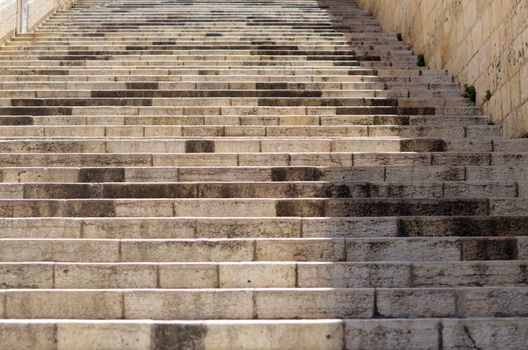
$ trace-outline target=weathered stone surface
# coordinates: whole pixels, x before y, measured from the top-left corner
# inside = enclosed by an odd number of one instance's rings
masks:
[[[257,318],[264,319],[268,319],[272,318],[279,319],[304,318],[369,318],[373,316],[374,296],[374,290],[362,289],[357,289],[353,290],[341,289],[323,290],[297,289],[289,291],[280,289],[271,291],[261,290],[255,292],[256,303],[255,305]]]
[[[41,291],[21,290],[8,291],[5,295],[6,301],[5,318],[14,318],[69,319],[116,319],[122,317],[122,296],[120,291],[63,291],[45,290]]]
[[[54,11],[49,0],[29,2],[31,34],[19,33],[0,49],[0,288],[0,348],[67,350],[147,349],[151,350],[426,349],[522,348],[526,342],[528,231],[527,141],[499,137],[501,129],[511,130],[526,99],[514,87],[524,87],[524,80],[496,79],[487,87],[491,54],[470,54],[482,67],[464,66],[458,76],[477,85],[477,103],[487,88],[500,90],[485,105],[507,115],[502,125],[490,125],[490,117],[460,93],[460,84],[443,70],[420,67],[408,44],[383,31],[377,22],[352,1],[330,0],[223,0],[177,1],[155,0],[77,0],[73,8]],[[474,38],[468,50],[497,41],[495,33],[481,33],[480,16],[497,25],[486,9],[508,24],[497,50],[510,61],[501,72],[515,76],[525,73],[518,54],[525,38],[514,30],[522,17],[505,1],[481,6],[470,0],[456,8],[440,3],[419,14],[391,11],[392,19],[422,18],[423,13],[446,14],[440,33],[465,22],[462,40],[425,33],[439,40],[461,41]],[[0,38],[9,21],[4,18],[24,14],[7,1],[0,11]],[[406,8],[409,4],[380,4],[378,8]],[[38,22],[34,13],[51,14],[43,23]],[[67,7],[73,0],[57,0]]]
[[[32,323],[2,323],[0,326],[0,337],[2,340],[2,346],[8,348],[24,350],[38,349],[47,350],[56,350],[55,337],[55,325],[52,323]]]
[[[78,323],[60,323],[57,327],[56,345],[57,350],[78,349],[83,349],[94,348],[92,349],[139,350],[149,348],[152,342],[152,337],[151,324],[147,323],[120,323],[120,321],[100,322],[102,323],[81,321]]]
[[[415,321],[413,320],[347,320],[345,323],[345,336],[347,349],[403,349],[408,350],[415,349],[440,350],[439,345],[439,333],[440,321],[426,320]]]
[[[441,317],[453,317],[457,315],[456,295],[454,290],[446,289],[412,289],[380,289],[376,291],[376,307],[375,314],[379,316],[388,318]]]
[[[204,341],[206,349],[216,350],[227,349],[239,350],[246,349],[260,349],[293,350],[301,348],[308,350],[325,349],[334,350],[343,349],[343,327],[341,321],[335,320],[324,321],[316,320],[312,321],[308,320],[298,321],[272,321],[261,320],[250,323],[241,322],[227,326],[221,323],[213,322],[207,322],[207,334]]]
[[[149,318],[165,320],[176,319],[248,319],[253,318],[253,303],[251,291],[237,290],[215,290],[209,289],[184,291],[186,290],[172,290],[149,291],[139,291],[126,293],[124,299],[124,314],[126,319],[142,319]]]
[[[512,319],[506,318],[504,319],[477,319],[455,320],[442,320],[443,329],[442,327],[443,343],[445,348],[470,349],[476,349],[489,350],[498,348],[507,350],[520,349],[524,347],[528,338],[527,320],[514,318]]]

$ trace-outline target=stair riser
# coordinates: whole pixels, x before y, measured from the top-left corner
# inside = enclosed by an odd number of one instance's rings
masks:
[[[483,336],[482,338],[490,348],[500,348],[506,350],[517,350],[524,346],[524,331],[527,321],[514,318],[496,319],[471,319],[374,320],[288,321],[260,321],[230,322],[221,321],[185,322],[108,321],[54,321],[48,322],[24,320],[0,323],[5,345],[9,347],[36,346],[43,350],[78,350],[96,346],[103,348],[136,350],[151,349],[158,349],[164,346],[185,343],[191,333],[194,344],[199,344],[204,350],[263,348],[270,350],[295,350],[301,348],[307,350],[326,349],[330,350],[375,349],[394,349],[400,346],[409,349],[426,348],[441,341],[445,349],[453,349],[466,346],[468,330],[472,334],[493,334],[493,337]],[[135,334],[132,340],[130,334]]]
[[[500,310],[502,317],[526,316],[528,311],[523,300],[528,292],[526,288],[502,289],[498,288],[460,289],[359,289],[352,291],[340,289],[328,290],[218,290],[182,291],[178,290],[154,291],[45,291],[25,291],[13,290],[5,292],[6,308],[4,314],[9,318],[41,318],[130,319],[218,319],[222,318],[233,319],[271,318],[282,319],[294,316],[301,318],[347,318],[351,317],[368,319],[374,317],[374,300],[377,300],[376,311],[385,317],[412,317],[417,318],[440,317],[490,317]],[[489,305],[488,300],[493,300],[493,304]]]
[[[68,263],[18,263],[0,264],[2,274],[1,283],[6,288],[67,289],[158,288],[336,288],[376,288],[483,287],[501,286],[505,287],[526,286],[526,263],[513,261],[510,263],[502,262],[484,262],[400,263],[337,263],[331,264],[297,263],[208,263],[122,264],[114,263],[96,264],[84,263],[80,264]]]
[[[149,184],[128,183],[122,184],[64,184],[0,184],[0,199],[55,199],[142,198],[376,198],[514,198],[519,197],[528,198],[528,182],[518,183],[440,183],[431,182],[408,184],[410,183],[348,183],[338,182],[329,184],[311,183],[268,182],[264,183],[251,182],[251,183],[185,183],[175,184],[171,183]]]
[[[484,182],[488,181],[503,182],[505,177],[511,181],[519,181],[517,196],[525,197],[526,187],[523,183],[528,181],[524,167],[520,166],[504,167],[474,166],[467,167],[453,166],[431,166],[422,159],[423,165],[418,160],[414,162],[416,166],[389,166],[385,167],[367,166],[346,167],[351,157],[333,158],[312,161],[314,165],[335,167],[339,163],[343,163],[341,167],[328,169],[305,166],[311,161],[307,158],[295,162],[291,165],[305,165],[292,171],[284,170],[284,166],[289,165],[288,160],[281,157],[275,160],[277,168],[257,168],[244,166],[244,162],[251,166],[259,166],[259,160],[240,160],[241,167],[237,167],[237,156],[231,156],[216,158],[201,156],[209,161],[210,166],[216,163],[219,168],[191,168],[200,165],[193,157],[156,157],[154,164],[157,168],[148,168],[153,164],[150,157],[129,155],[117,158],[108,156],[105,161],[100,154],[93,157],[77,157],[63,161],[60,157],[47,157],[36,161],[33,157],[18,157],[9,159],[4,162],[5,166],[15,166],[21,162],[37,168],[1,168],[2,181],[7,183],[78,182],[90,183],[105,182],[155,182],[238,182],[241,177],[246,181],[327,181],[336,183],[362,181],[393,182],[426,182],[430,181],[445,182]],[[467,193],[478,194],[479,186],[455,184],[446,186],[452,191],[461,190]],[[268,157],[260,161],[261,166],[270,164]],[[69,168],[80,165],[86,167],[102,167],[100,168]],[[231,166],[231,168],[221,168],[221,166]],[[182,168],[174,167],[181,164]]]
[[[42,218],[4,218],[0,220],[3,229],[1,233],[1,238],[50,238],[165,239],[216,238],[340,238],[406,237],[520,237],[528,235],[528,219],[524,217],[501,216],[497,217],[445,217],[422,217],[392,218],[387,217],[345,218],[199,218]]]
[[[100,262],[150,262],[155,260],[161,262],[208,262],[215,261],[238,262],[261,261],[354,261],[358,262],[369,261],[463,261],[486,260],[514,260],[528,257],[528,241],[522,238],[494,239],[487,238],[471,239],[438,239],[428,238],[390,239],[373,240],[314,239],[242,240],[212,240],[208,241],[178,240],[157,242],[145,241],[68,240],[1,240],[0,244],[5,252],[0,257],[3,262],[45,261]]]

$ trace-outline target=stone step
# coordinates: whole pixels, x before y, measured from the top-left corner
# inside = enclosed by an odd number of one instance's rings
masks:
[[[114,96],[118,93],[109,93],[91,92],[92,97],[84,98],[0,98],[0,106],[32,107],[37,106],[47,107],[94,106],[204,106],[220,107],[235,106],[259,106],[310,107],[314,106],[329,107],[370,107],[374,110],[379,107],[385,108],[392,107],[422,106],[428,108],[438,106],[469,107],[468,101],[460,97],[456,98],[443,98],[425,99],[415,98],[411,99],[403,98],[399,99],[378,97],[346,97],[334,98],[319,96],[304,96],[300,93],[295,94],[291,92],[281,96],[277,93],[272,96],[258,96],[265,93],[240,93],[238,97],[235,93],[224,94],[212,93],[194,94],[187,92],[178,93],[174,92],[164,94],[160,93],[156,96]],[[322,93],[316,93],[308,94],[304,93],[304,95],[322,95]],[[397,111],[398,107],[392,110]]]
[[[420,116],[400,115],[341,115],[337,116],[327,115],[284,115],[280,116],[266,115],[255,116],[247,115],[169,115],[164,114],[139,116],[129,115],[121,115],[117,113],[113,115],[38,116],[22,115],[14,116],[10,115],[0,116],[0,126],[20,126],[24,125],[47,126],[76,126],[80,125],[101,126],[157,126],[161,125],[168,130],[175,127],[194,126],[206,127],[211,126],[223,126],[227,128],[234,126],[329,126],[337,125],[345,126],[377,126],[381,125],[391,127],[400,125],[421,126],[435,126],[439,127],[454,126],[465,126],[467,131],[477,131],[484,126],[482,131],[496,129],[488,124],[490,120],[490,116],[457,116],[435,115]]]
[[[249,49],[224,49],[220,52],[216,49],[196,49],[192,46],[201,47],[192,41],[184,42],[179,41],[177,45],[134,44],[130,45],[104,45],[91,47],[66,45],[61,49],[60,44],[55,51],[45,46],[13,47],[1,52],[0,61],[15,62],[17,57],[35,63],[41,60],[53,62],[59,60],[89,60],[99,57],[107,57],[124,61],[131,60],[155,59],[174,60],[216,60],[220,61],[228,59],[233,60],[267,60],[280,59],[303,60],[314,57],[329,58],[335,60],[377,62],[388,60],[406,60],[415,63],[412,54],[409,50],[387,50],[377,47],[370,50],[362,51],[357,47],[345,44],[341,45],[317,45],[313,42],[305,44],[296,43],[296,47],[288,47],[289,44],[268,46],[250,44],[242,45]],[[236,47],[241,44],[230,44],[226,42],[214,41],[208,44],[202,43],[202,46]],[[181,50],[190,46],[190,50]]]
[[[283,106],[271,104],[260,106],[253,104],[245,107],[243,101],[240,106],[226,104],[222,105],[212,103],[208,106],[193,105],[171,106],[151,106],[150,100],[140,100],[119,108],[110,102],[102,106],[20,106],[12,107],[0,106],[0,116],[26,115],[37,116],[60,115],[85,115],[89,114],[96,115],[141,115],[145,116],[152,115],[196,115],[200,116],[209,115],[244,115],[248,116],[287,115],[306,115],[310,116],[325,115],[341,116],[346,115],[364,115],[368,114],[381,115],[449,115],[453,116],[482,115],[480,108],[461,106],[410,106],[406,107],[388,106],[332,106],[328,107],[316,106],[303,106],[298,104],[293,106]]]
[[[446,90],[395,90],[391,91],[378,89],[352,90],[337,89],[331,90],[283,90],[275,89],[265,90],[261,89],[247,90],[230,89],[222,90],[186,90],[182,91],[166,90],[116,90],[118,89],[105,91],[97,90],[33,90],[25,90],[5,90],[0,92],[0,96],[3,105],[11,105],[15,103],[20,103],[19,99],[29,100],[34,99],[89,98],[93,96],[99,98],[167,98],[171,97],[180,98],[184,97],[188,98],[209,97],[231,97],[235,98],[244,97],[248,98],[255,97],[306,97],[335,98],[393,98],[410,99],[402,103],[423,99],[427,97],[432,101],[455,103],[457,99],[459,105],[467,105],[466,101],[462,99],[458,91]]]
[[[109,140],[113,138],[130,137],[142,137],[155,138],[188,136],[195,137],[201,136],[252,137],[258,136],[281,137],[287,136],[298,137],[331,137],[335,136],[348,137],[354,136],[359,137],[369,136],[376,137],[390,136],[405,137],[441,137],[447,134],[457,138],[481,136],[486,137],[500,137],[500,130],[498,126],[438,126],[368,126],[338,125],[300,126],[293,125],[283,126],[217,126],[213,125],[203,126],[166,126],[162,128],[155,126],[128,125],[124,126],[109,125],[55,126],[0,126],[0,137],[24,137],[25,139],[46,137],[51,139],[57,137],[94,137],[98,138],[105,137]]]
[[[325,181],[309,182],[262,182],[247,181],[243,182],[195,182],[139,183],[135,182],[117,183],[99,183],[95,184],[62,182],[58,183],[19,184],[7,183],[0,183],[0,199],[51,199],[144,198],[293,198],[442,198],[528,198],[528,182],[413,182],[409,183],[401,182],[330,182]]]
[[[306,49],[308,45],[296,46],[295,49],[278,46],[271,47],[255,45],[250,49],[243,50],[227,48],[221,51],[204,49],[198,51],[194,50],[181,50],[187,45],[180,43],[176,45],[154,45],[150,44],[136,45],[107,46],[94,48],[77,48],[70,46],[65,46],[63,50],[59,47],[54,51],[33,47],[22,49],[18,47],[14,50],[4,51],[0,58],[3,63],[16,62],[17,57],[25,61],[36,63],[40,61],[51,64],[58,61],[79,60],[91,60],[104,57],[122,62],[127,61],[141,61],[145,59],[175,61],[181,60],[186,61],[200,60],[209,61],[240,60],[256,61],[261,60],[305,60],[309,58],[329,59],[329,61],[365,61],[406,60],[410,62],[413,57],[409,51],[403,51],[394,53],[381,50],[370,50],[366,52],[359,52],[352,47],[333,45],[320,46],[311,50]],[[226,43],[214,42],[210,44],[222,47],[235,46]],[[190,47],[195,43],[189,42]]]
[[[430,83],[451,83],[453,79],[441,72],[423,70],[408,68],[377,68],[377,69],[353,67],[349,68],[324,68],[306,66],[300,67],[278,67],[274,68],[260,67],[247,67],[240,65],[227,68],[221,68],[204,64],[198,68],[187,68],[181,67],[169,68],[134,69],[131,67],[97,69],[90,67],[50,67],[49,69],[36,67],[30,69],[12,68],[4,68],[1,70],[2,76],[17,75],[22,75],[25,79],[32,74],[49,75],[67,75],[71,76],[80,75],[100,76],[111,75],[130,75],[133,73],[146,76],[157,75],[207,75],[238,75],[242,76],[261,75],[277,76],[280,75],[299,75],[334,76],[345,77],[349,75],[379,75],[379,80],[402,80],[413,78],[417,81],[424,81]]]
[[[223,75],[224,72],[233,75],[275,75],[285,74],[296,75],[327,75],[336,76],[359,75],[377,75],[385,79],[402,77],[407,78],[420,76],[425,78],[429,78],[431,83],[445,83],[452,82],[452,79],[443,72],[433,71],[411,68],[383,68],[373,69],[356,67],[346,68],[335,68],[301,67],[297,68],[293,67],[277,68],[235,66],[227,68],[210,67],[208,68],[205,62],[200,68],[208,73],[216,75]],[[200,70],[196,69],[179,67],[168,69],[151,67],[150,69],[133,69],[124,67],[120,69],[116,68],[100,69],[76,67],[52,67],[47,70],[45,66],[40,69],[33,67],[30,69],[4,67],[1,71],[2,75],[26,75],[42,73],[44,75],[73,75],[85,73],[92,75],[126,75],[134,72],[138,74],[149,75],[157,74],[164,75],[200,75]]]
[[[446,141],[441,139],[419,138],[373,137],[337,137],[329,138],[311,137],[307,138],[267,137],[226,137],[217,138],[209,137],[200,139],[191,137],[158,138],[150,139],[141,137],[135,138],[86,138],[80,139],[74,138],[17,138],[0,140],[0,152],[5,153],[137,153],[221,153],[242,152],[257,153],[264,152],[268,153],[285,152],[430,152],[463,151],[465,147],[471,146],[473,139],[454,140]],[[481,140],[491,145],[492,140]]]
[[[308,136],[299,137],[283,136],[256,136],[252,137],[244,136],[208,136],[156,137],[152,138],[144,137],[117,137],[111,138],[89,137],[78,138],[72,137],[11,137],[0,140],[0,152],[9,153],[102,153],[111,154],[118,153],[140,154],[205,153],[355,153],[366,153],[415,152],[477,153],[492,152],[496,155],[497,164],[505,164],[499,160],[514,161],[522,165],[525,161],[524,156],[510,159],[502,153],[514,153],[518,155],[528,152],[528,139],[517,139],[513,140],[477,134],[475,138],[457,138],[447,139],[414,137],[414,138],[390,136],[361,136],[353,137],[331,136]]]
[[[102,49],[118,47],[125,45],[161,46],[170,45],[174,46],[179,44],[186,45],[200,45],[223,44],[233,46],[247,46],[251,45],[273,47],[295,46],[300,47],[320,45],[330,47],[334,46],[345,49],[356,46],[362,53],[378,49],[384,51],[395,49],[396,52],[407,52],[411,51],[407,45],[396,40],[396,35],[386,38],[380,37],[377,32],[375,36],[367,37],[357,37],[357,33],[353,36],[346,34],[339,36],[323,36],[316,33],[295,33],[283,32],[282,35],[273,32],[259,33],[260,36],[248,33],[242,34],[237,31],[226,31],[222,32],[196,32],[192,33],[184,32],[175,32],[170,35],[166,35],[161,32],[156,36],[147,37],[122,35],[118,38],[114,35],[96,36],[89,36],[92,32],[82,36],[75,35],[68,37],[68,32],[60,36],[49,33],[47,35],[35,36],[28,38],[18,35],[4,45],[7,49],[21,48],[21,50],[42,49],[48,49],[52,46],[62,47],[85,48],[100,45]]]
[[[526,215],[528,208],[528,200],[524,199],[501,198],[497,199],[455,198],[428,199],[390,198],[305,198],[285,199],[263,198],[226,198],[222,199],[211,198],[207,199],[41,199],[26,199],[0,200],[0,217],[142,217],[146,216],[167,217],[212,217],[227,217],[235,213],[241,217],[326,217],[335,216],[340,217],[363,216],[408,216],[419,215],[423,216],[482,215]]]
[[[242,82],[257,83],[280,82],[299,82],[303,83],[312,82],[322,83],[323,82],[343,83],[374,82],[388,84],[427,84],[431,85],[444,84],[449,84],[453,81],[444,79],[443,76],[389,77],[379,77],[372,74],[342,75],[322,75],[306,74],[288,75],[289,72],[284,72],[280,71],[272,75],[268,75],[258,72],[251,74],[242,75],[229,71],[223,72],[221,77],[215,74],[205,74],[200,75],[199,72],[187,71],[177,75],[160,74],[150,71],[143,75],[131,75],[127,72],[123,73],[119,71],[112,75],[82,74],[83,72],[76,73],[70,72],[66,76],[62,70],[59,75],[55,74],[44,74],[45,73],[55,73],[55,70],[40,71],[42,74],[34,75],[20,75],[6,74],[0,75],[0,83],[30,82],[62,82],[60,83],[99,82],[104,81],[112,83],[117,82],[154,82],[171,83],[184,81],[187,82],[218,82],[222,83],[229,82]]]
[[[204,37],[197,46],[197,37],[183,38],[177,42],[147,41],[114,41],[108,40],[96,42],[84,42],[40,41],[28,46],[11,43],[6,45],[0,56],[4,60],[10,60],[18,55],[37,58],[41,55],[53,57],[63,55],[71,56],[82,55],[124,55],[147,54],[151,52],[158,54],[173,54],[182,57],[186,57],[199,55],[221,57],[220,55],[248,55],[252,58],[264,53],[271,56],[280,55],[302,56],[311,55],[328,55],[337,57],[342,56],[354,56],[363,57],[365,61],[387,59],[393,57],[412,58],[412,52],[406,47],[396,44],[375,44],[368,48],[365,47],[366,43],[359,45],[344,41],[337,41],[331,42],[313,39],[307,39],[297,38],[288,40],[275,38],[272,45],[267,45],[263,42],[236,40],[227,38],[220,40],[215,38],[211,40]],[[199,49],[200,46],[210,47],[214,46],[229,47],[234,49],[213,50]],[[191,46],[190,50],[182,50],[179,48]],[[237,49],[233,47],[243,47],[247,49]]]
[[[311,115],[340,116],[372,114],[377,115],[448,115],[455,116],[482,115],[480,108],[463,105],[445,106],[444,102],[439,100],[439,105],[430,105],[424,106],[421,100],[410,102],[410,106],[368,106],[332,106],[328,107],[315,105],[303,106],[304,101],[300,100],[288,106],[282,106],[272,100],[259,105],[258,99],[250,100],[239,99],[238,101],[226,99],[211,100],[210,105],[204,105],[197,102],[185,101],[179,106],[152,106],[151,99],[138,99],[134,101],[128,100],[124,106],[120,106],[120,101],[113,102],[107,99],[102,106],[64,106],[60,105],[52,106],[0,106],[0,116],[9,116],[24,115],[35,116],[58,115],[85,115],[89,114],[96,115],[157,115],[225,115],[253,116],[282,115]],[[462,100],[456,99],[457,103]]]
[[[159,320],[190,319],[198,320],[213,319],[278,319],[299,318],[310,319],[333,318],[347,318],[370,319],[381,315],[385,318],[493,317],[497,312],[503,317],[524,317],[528,312],[525,302],[528,292],[528,287],[499,287],[471,288],[447,288],[341,289],[298,288],[240,289],[167,289],[163,290],[147,289],[114,289],[76,290],[44,289],[36,291],[21,289],[4,290],[4,317],[8,319],[38,319],[49,318],[72,319],[155,319]]]
[[[377,52],[360,53],[348,52],[320,48],[319,51],[314,51],[248,50],[204,50],[180,51],[176,49],[166,50],[152,48],[148,50],[98,51],[69,51],[64,53],[40,51],[22,51],[4,52],[0,57],[2,68],[20,68],[34,69],[39,66],[44,67],[56,68],[62,66],[113,66],[117,68],[121,66],[173,66],[177,68],[181,66],[206,65],[218,65],[235,66],[240,65],[303,66],[308,65],[316,68],[324,65],[328,66],[373,67],[388,67],[397,68],[396,64],[406,65],[410,68],[416,67],[416,61],[408,54],[394,54],[388,55]],[[390,62],[395,66],[389,66]]]
[[[323,181],[337,183],[361,181],[392,182],[503,182],[507,179],[521,183],[528,181],[525,164],[506,163],[499,165],[489,166],[482,157],[482,165],[463,166],[444,164],[450,162],[434,161],[444,165],[431,165],[430,160],[427,156],[414,159],[388,159],[389,165],[384,165],[384,157],[362,158],[355,156],[353,165],[350,157],[346,155],[332,156],[327,155],[280,154],[276,157],[265,156],[261,159],[254,159],[250,154],[238,155],[224,155],[217,157],[199,153],[192,156],[185,154],[153,155],[119,154],[115,155],[97,154],[2,154],[3,161],[0,170],[2,182],[21,183],[43,183],[81,182],[88,183],[111,182],[117,183],[130,182],[142,183],[147,182],[213,182],[236,183],[242,180],[259,182],[272,181]],[[518,196],[525,196],[525,187],[518,187]],[[17,167],[22,162],[35,167]],[[459,162],[464,163],[465,158],[461,157]],[[208,166],[203,166],[203,161],[207,161]],[[455,157],[451,162],[457,164]],[[462,187],[470,185],[462,183]]]
[[[408,98],[413,99],[422,97],[460,97],[459,92],[450,88],[448,84],[439,87],[423,85],[417,86],[405,86],[384,90],[385,86],[380,83],[371,82],[361,83],[288,83],[284,82],[266,83],[222,83],[216,82],[204,83],[186,82],[176,83],[150,82],[137,84],[123,83],[100,83],[96,82],[74,83],[46,82],[23,82],[19,83],[0,83],[2,97],[22,98],[45,97],[91,97],[92,93],[101,95],[131,97],[175,95],[186,93],[190,95],[238,94],[271,95],[287,94],[286,96],[296,94],[318,96],[328,96],[389,97]]]
[[[313,151],[297,153],[286,151],[279,152],[269,152],[253,153],[235,152],[225,153],[221,152],[211,153],[198,152],[182,153],[111,153],[41,152],[37,154],[31,152],[25,153],[3,153],[1,163],[4,167],[19,166],[21,161],[26,167],[37,166],[68,166],[103,167],[108,166],[161,167],[206,167],[220,166],[231,167],[235,166],[244,167],[260,166],[273,167],[304,167],[308,166],[319,167],[334,167],[397,166],[486,166],[490,165],[501,166],[521,166],[525,163],[526,153],[477,152],[424,152],[420,153],[406,152],[317,152]],[[291,170],[285,169],[277,169],[272,171],[288,172],[288,179],[297,180],[318,180],[325,176],[325,169],[302,169],[296,168]],[[177,177],[177,168],[165,170]],[[271,169],[263,172],[271,179]],[[219,173],[231,171],[224,169],[218,169]],[[355,169],[345,169],[352,173]],[[403,170],[420,170],[408,168]],[[429,172],[427,167],[422,171]],[[360,169],[364,170],[376,170],[374,169]],[[457,168],[452,170],[458,172]]]
[[[12,218],[1,218],[0,238],[23,239],[35,238],[76,239],[150,239],[237,238],[337,238],[412,237],[513,237],[528,236],[528,218],[524,216],[424,216],[416,217],[347,217],[321,218],[297,217],[279,218],[275,217],[261,218],[222,217],[206,218],[183,217],[147,218],[76,218],[72,217]]]
[[[59,82],[55,81],[45,82],[9,82],[0,83],[3,93],[7,93],[34,92],[36,97],[38,93],[50,93],[54,91],[66,92],[71,91],[86,92],[94,90],[100,90],[110,92],[117,90],[129,91],[133,92],[137,90],[148,92],[149,91],[166,90],[170,91],[175,90],[193,91],[196,90],[204,91],[215,90],[241,90],[245,91],[258,90],[297,90],[302,91],[309,90],[330,92],[343,90],[354,92],[361,90],[373,90],[376,92],[383,92],[386,84],[372,81],[370,82],[357,82],[343,83],[339,82],[299,83],[283,81],[284,82],[264,83],[234,83],[230,82],[227,80],[223,82],[196,83],[191,81],[181,82],[165,82],[147,81],[135,83],[117,82],[118,81],[110,82],[106,81],[102,82]],[[416,90],[434,90],[449,91],[450,84],[441,84],[429,86],[424,84],[420,86],[416,86]]]
[[[167,93],[158,92],[158,96],[135,96],[121,96],[117,93],[104,93],[93,91],[90,98],[51,97],[47,98],[0,98],[0,106],[31,107],[36,106],[60,106],[64,107],[75,106],[194,106],[208,107],[246,106],[262,107],[271,106],[300,107],[305,106],[307,110],[311,107],[370,107],[374,110],[378,107],[400,107],[396,111],[402,110],[406,107],[420,107],[424,109],[438,107],[471,107],[470,102],[462,97],[412,98],[403,97],[398,99],[379,96],[375,97],[366,96],[333,98],[322,96],[322,92],[316,93],[302,93],[288,92],[281,96],[280,91],[267,95],[261,92],[227,93],[217,93],[209,92],[197,94],[186,92],[179,93],[175,92]],[[337,108],[335,113],[339,113]]]
[[[10,319],[0,321],[0,330],[4,336],[3,341],[6,346],[12,348],[29,348],[34,347],[44,350],[79,350],[88,348],[125,349],[131,350],[158,349],[176,344],[197,344],[208,350],[258,349],[275,350],[296,350],[300,348],[307,350],[327,349],[332,350],[401,349],[437,349],[436,344],[442,343],[444,348],[451,349],[468,347],[468,344],[474,344],[482,349],[518,350],[524,346],[528,321],[522,318],[453,318],[436,319],[382,319],[360,320],[349,319],[341,320],[256,320],[234,321],[221,320],[193,321],[163,321],[129,320],[50,320]]]
[[[71,10],[58,10],[31,33],[19,34],[0,50],[0,281],[0,332],[4,346],[15,349],[230,349],[521,349],[526,344],[528,236],[528,141],[503,138],[481,108],[463,98],[459,84],[443,70],[419,67],[408,45],[383,31],[369,13],[339,0],[245,0],[168,2],[164,0],[78,0]]]
[[[124,262],[230,262],[272,261],[290,262],[295,261],[340,262],[344,261],[355,262],[395,262],[452,261],[525,260],[528,256],[528,237],[507,238],[485,237],[446,238],[442,237],[398,238],[376,238],[259,238],[255,239],[243,238],[185,239],[59,239],[0,239],[0,262],[96,262],[101,263]],[[343,276],[335,276],[335,278],[343,282]],[[392,271],[394,277],[402,272]],[[254,270],[256,280],[260,279]],[[526,279],[525,273],[520,278]],[[322,275],[330,277],[322,271]]]
[[[394,288],[469,287],[512,287],[527,286],[526,277],[527,261],[472,261],[412,262],[267,262],[218,263],[212,262],[188,263],[127,263],[19,262],[0,263],[1,282],[5,289],[103,289],[126,288],[179,288],[183,289],[196,288]]]

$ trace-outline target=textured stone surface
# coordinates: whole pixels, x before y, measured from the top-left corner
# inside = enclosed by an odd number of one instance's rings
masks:
[[[526,52],[528,29],[523,20],[528,10],[526,4],[518,1],[486,2],[471,0],[463,2],[446,2],[409,0],[396,2],[368,0],[357,0],[358,4],[375,15],[385,29],[401,33],[405,41],[412,44],[415,53],[424,53],[428,65],[437,69],[445,68],[463,83],[475,85],[479,104],[483,104],[486,110],[499,122],[503,124],[504,132],[509,135],[519,135],[528,130],[526,82],[528,77],[528,69]],[[485,94],[488,89],[493,96],[489,102],[485,101]]]
[[[55,12],[31,34],[19,35],[0,48],[0,327],[1,348],[67,350],[148,349],[152,350],[427,349],[521,348],[526,341],[528,229],[527,202],[528,141],[500,137],[501,127],[460,94],[459,83],[442,70],[419,67],[408,44],[383,31],[374,18],[348,0],[206,0],[180,1],[150,0],[78,0],[74,7]],[[47,15],[51,1],[29,0],[31,11]],[[443,36],[458,14],[441,17]],[[0,18],[11,11],[11,1],[0,1]],[[507,93],[512,106],[520,105],[521,97]],[[487,106],[499,101],[496,93]]]

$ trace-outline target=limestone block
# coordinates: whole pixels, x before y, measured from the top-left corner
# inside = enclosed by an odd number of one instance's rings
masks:
[[[60,319],[116,319],[122,317],[122,296],[120,291],[101,291],[97,290],[89,291],[41,290],[12,290],[6,293],[6,305],[5,318],[36,318],[49,319],[53,318]]]
[[[51,322],[33,323],[28,323],[24,321],[19,322],[2,323],[0,326],[0,337],[2,340],[2,346],[8,349],[12,349],[29,350],[33,349],[52,350],[56,350],[55,343],[55,324]]]
[[[297,268],[298,270],[298,283],[299,287],[310,288],[319,287],[346,288],[407,287],[411,286],[410,264],[404,263],[324,263],[299,263]]]
[[[99,240],[72,240],[38,239],[25,240],[14,239],[0,241],[2,248],[0,258],[3,261],[100,261],[114,262],[119,260],[119,242]]]
[[[415,263],[412,270],[413,280],[414,287],[432,287],[483,286],[511,286],[518,285],[524,278],[523,268],[524,263],[514,262],[491,262],[445,262],[440,264],[436,263]]]
[[[260,240],[256,240],[256,259],[264,261],[341,261],[345,259],[344,246],[344,240],[340,239],[326,239],[282,239]]]
[[[279,319],[304,318],[312,319],[317,318],[370,318],[373,314],[373,290],[365,289],[297,289],[290,290],[283,289],[275,290],[260,290],[255,292],[256,304],[256,314],[258,318],[264,319],[275,318]]]
[[[342,321],[331,320],[327,321],[268,321],[264,321],[242,322],[226,325],[220,322],[211,321],[207,322],[207,334],[204,340],[205,349],[212,350],[221,350],[227,348],[234,350],[252,349],[257,350],[296,350],[300,348],[307,350],[327,349],[332,350],[340,350],[343,346]]]
[[[346,255],[348,261],[452,261],[461,260],[461,245],[459,241],[452,239],[438,240],[415,238],[401,239],[403,238],[393,239],[388,238],[386,239],[360,239],[348,240],[346,243]]]
[[[438,330],[440,326],[440,321],[429,320],[345,320],[345,334],[347,349],[362,350],[374,349],[415,350],[439,350],[438,345]]]
[[[168,262],[177,261],[195,262],[204,261],[252,261],[254,256],[254,244],[252,240],[242,239],[231,239],[227,240],[160,240],[156,241],[140,240],[129,240],[121,242],[121,261],[132,262],[145,261],[143,262],[158,261]]]
[[[123,264],[106,264],[57,264],[55,267],[55,273],[54,278],[55,288],[80,288],[84,289],[111,288],[156,288],[157,280],[157,268],[155,265]]]
[[[452,317],[457,315],[456,295],[454,290],[450,289],[434,289],[379,289],[376,291],[377,295],[377,311],[380,316],[390,318],[411,318],[442,317]]]
[[[277,238],[300,237],[301,233],[301,218],[255,218],[201,218],[196,220],[196,228],[197,236],[207,238],[243,238],[247,237],[264,238]]]
[[[225,288],[294,288],[296,281],[296,273],[295,264],[289,263],[241,263],[222,263],[219,267],[219,275],[220,287]]]
[[[197,320],[202,319],[249,319],[253,318],[253,309],[252,292],[247,290],[231,290],[227,289],[217,290],[209,290],[205,289],[197,290],[172,290],[147,291],[135,291],[126,293],[124,298],[125,318],[128,319],[193,319]]]
[[[507,318],[503,319],[476,319],[454,320],[442,320],[443,327],[442,331],[444,347],[451,348],[468,349],[477,347],[483,350],[489,350],[498,348],[506,350],[511,350],[523,348],[526,344],[528,340],[528,328],[527,321],[523,319],[518,319]]]
[[[377,237],[384,236],[396,236],[398,231],[397,224],[397,220],[393,218],[303,218],[303,237],[338,237],[342,236],[347,237],[371,237],[375,234]]]
[[[0,265],[0,284],[5,288],[53,288],[53,266],[50,264],[28,263],[4,263]]]
[[[143,321],[140,323],[125,323],[122,321],[111,321],[97,322],[82,321],[73,323],[59,323],[57,329],[56,350],[94,349],[133,350],[142,350],[150,347],[151,341],[151,324]]]
[[[159,265],[159,283],[161,288],[219,288],[218,265],[215,263],[185,263],[179,264],[163,263]]]

